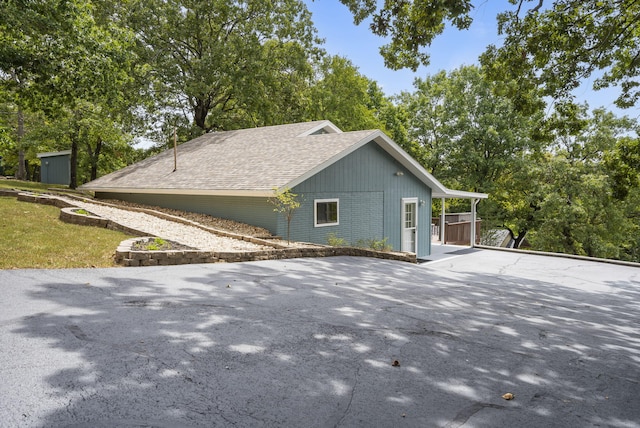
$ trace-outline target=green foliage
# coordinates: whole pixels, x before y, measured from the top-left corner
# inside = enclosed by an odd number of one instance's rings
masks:
[[[319,66],[318,79],[309,90],[309,118],[313,120],[330,120],[344,131],[380,128],[381,124],[376,116],[376,112],[386,100],[380,89],[375,83],[359,73],[356,67],[347,59],[338,56],[326,57]]]
[[[388,238],[386,237],[380,240],[378,240],[373,238],[369,239],[363,239],[356,241],[355,246],[361,248],[368,248],[377,251],[388,252],[392,250],[392,246],[387,242]]]
[[[290,245],[290,227],[291,221],[295,212],[301,205],[301,203],[298,195],[294,193],[288,188],[282,190],[274,189],[274,197],[269,198],[269,202],[274,206],[274,211],[283,215],[287,222],[287,240]]]
[[[136,31],[141,41],[139,53],[150,66],[155,93],[168,111],[188,111],[197,127],[194,132],[202,132],[217,129],[229,129],[268,124],[288,119],[289,113],[295,114],[299,101],[296,96],[300,86],[312,76],[307,59],[319,53],[315,48],[317,41],[308,10],[300,0],[268,1],[264,0],[231,2],[224,0],[193,1],[189,0],[150,0],[133,3],[128,12],[130,26]]]
[[[332,232],[327,235],[327,242],[329,246],[336,247],[340,247],[348,245],[347,241],[343,238],[339,237],[334,233]]]
[[[588,113],[587,107],[569,102],[557,103],[554,111],[546,117],[540,109],[525,114],[508,94],[501,95],[501,85],[487,79],[478,67],[464,67],[454,71],[416,80],[414,93],[402,93],[397,99],[396,116],[400,136],[407,135],[403,147],[448,187],[489,193],[490,198],[479,205],[479,213],[483,220],[483,228],[507,228],[519,247],[526,237],[534,249],[630,260],[638,255],[638,239],[634,238],[640,225],[640,217],[633,207],[640,181],[640,147],[637,122],[626,118],[618,118],[602,109]],[[447,201],[449,211],[468,211],[468,201],[461,202]],[[528,107],[542,104],[533,101]]]
[[[150,251],[154,251],[167,250],[171,249],[172,247],[171,243],[159,237],[156,237],[151,240],[147,241],[143,246],[142,244],[142,250]]]
[[[599,0],[556,0],[547,8],[541,8],[542,4],[525,11],[525,1],[519,0],[517,10],[507,11],[498,15],[498,30],[504,37],[504,44],[500,47],[490,46],[481,61],[490,71],[493,79],[504,82],[517,82],[510,90],[511,96],[518,97],[518,93],[527,94],[534,88],[541,88],[543,94],[558,99],[572,99],[571,91],[579,86],[585,78],[595,75],[594,88],[598,89],[618,85],[621,91],[616,103],[620,107],[634,106],[640,95],[638,76],[640,72],[638,41],[640,30],[640,5],[634,0],[603,1]]]
[[[429,46],[434,38],[444,30],[445,23],[449,22],[459,29],[467,29],[471,22],[470,12],[472,5],[470,0],[414,2],[384,2],[380,3],[373,0],[340,0],[354,14],[354,21],[357,25],[370,17],[371,21],[370,27],[373,33],[390,40],[388,44],[383,46],[380,51],[385,61],[385,65],[391,69],[410,68],[415,71],[422,64],[428,64],[428,55],[422,50],[425,46]]]

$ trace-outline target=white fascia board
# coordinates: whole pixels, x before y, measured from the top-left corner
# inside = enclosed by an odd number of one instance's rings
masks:
[[[256,197],[270,197],[274,194],[273,190],[223,190],[201,189],[151,189],[129,188],[105,188],[85,186],[80,186],[80,190],[107,193],[151,194],[176,195],[203,196],[233,196]]]
[[[385,134],[381,131],[377,131],[379,140],[377,140],[378,144],[423,182],[432,189],[432,198],[441,198],[484,199],[488,198],[488,194],[454,190],[449,189],[440,182],[421,165]]]
[[[322,129],[328,129],[327,133],[342,133],[344,132],[335,125],[331,121],[326,120],[321,122],[321,123],[297,136],[300,137],[309,136]]]
[[[435,198],[449,198],[470,199],[487,199],[489,194],[472,192],[454,190],[446,188],[446,192],[433,192],[432,197]]]

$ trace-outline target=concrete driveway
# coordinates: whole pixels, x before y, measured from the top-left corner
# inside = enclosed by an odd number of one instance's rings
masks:
[[[305,259],[229,264],[113,269],[0,271],[0,426],[183,427],[203,426],[372,427],[640,427],[640,269],[592,262],[484,250],[420,265],[361,258]],[[507,392],[515,394],[513,401],[500,398]]]

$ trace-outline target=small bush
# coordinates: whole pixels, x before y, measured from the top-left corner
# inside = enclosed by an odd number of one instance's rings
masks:
[[[329,233],[327,237],[327,241],[328,245],[335,247],[347,246],[348,245],[347,241],[343,238],[339,237],[334,233]]]
[[[357,247],[364,248],[368,248],[377,251],[388,252],[392,250],[392,246],[387,242],[388,238],[386,237],[381,240],[371,239],[362,240],[358,240],[355,245]]]

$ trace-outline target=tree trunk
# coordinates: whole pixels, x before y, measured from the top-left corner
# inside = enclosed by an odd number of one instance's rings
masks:
[[[527,233],[527,231],[519,231],[519,232],[518,236],[514,238],[514,244],[513,248],[518,249],[519,249],[521,245],[524,240]]]
[[[518,249],[519,249],[522,243],[523,242],[528,231],[526,230],[522,230],[518,231],[518,235],[516,236],[514,232],[509,228],[507,228],[508,231],[510,235],[514,242],[511,248]]]
[[[25,158],[25,154],[23,146],[24,128],[24,115],[22,109],[18,106],[17,115],[17,125],[18,159],[18,169],[16,178],[19,180],[26,180]]]
[[[77,188],[77,177],[78,145],[77,140],[78,136],[77,134],[73,136],[71,144],[70,170],[70,181],[69,186],[72,190]]]
[[[206,124],[206,120],[209,110],[209,105],[201,100],[197,100],[194,110],[194,120],[197,126],[203,130],[207,132]]]
[[[99,158],[103,144],[103,140],[99,137],[97,141],[95,150],[93,150],[89,141],[87,141],[87,150],[89,155],[90,161],[90,181],[97,179],[97,174],[98,164]]]

